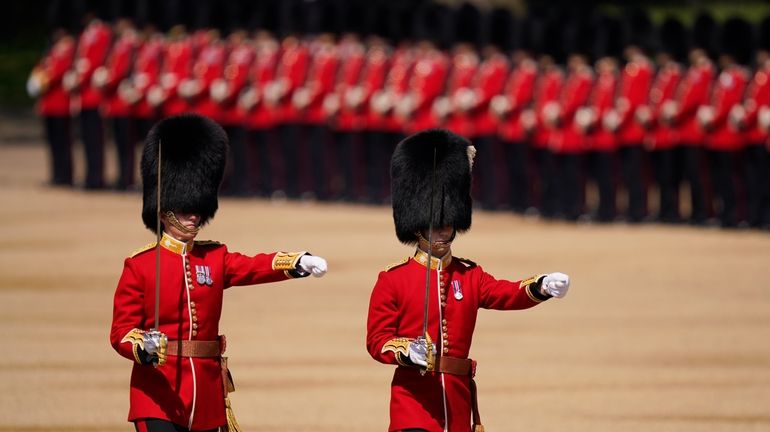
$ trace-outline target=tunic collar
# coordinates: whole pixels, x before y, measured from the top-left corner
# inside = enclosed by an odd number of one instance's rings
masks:
[[[452,254],[450,249],[442,258],[431,257],[431,269],[435,269],[440,265],[443,270],[448,267],[452,260]],[[428,261],[428,253],[425,252],[418,248],[417,249],[414,256],[415,261],[419,263],[424,266],[426,266]]]
[[[194,245],[194,239],[187,243],[185,243],[176,239],[164,232],[161,241],[161,246],[166,249],[176,254],[183,255],[191,251]]]

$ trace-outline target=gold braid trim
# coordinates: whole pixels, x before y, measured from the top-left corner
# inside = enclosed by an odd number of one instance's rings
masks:
[[[188,228],[179,222],[175,215],[173,211],[166,211],[166,215],[171,225],[183,232],[187,234],[197,234],[201,227],[197,227],[193,229]]]
[[[272,263],[272,269],[279,271],[288,271],[295,270],[298,262],[301,257],[307,253],[305,250],[301,252],[278,252],[274,257]]]
[[[132,344],[132,350],[136,363],[142,364],[141,360],[139,356],[138,349],[144,349],[144,342],[143,337],[144,331],[140,329],[134,328],[125,335],[122,339],[120,343],[128,342]]]
[[[221,429],[225,432],[241,432],[241,429],[236,419],[235,418],[234,414],[229,398],[225,396],[226,417],[227,421],[227,425]]]
[[[398,337],[400,338],[395,338],[388,341],[384,344],[381,353],[390,352],[399,353],[405,356],[408,356],[408,349],[411,339],[402,337]]]

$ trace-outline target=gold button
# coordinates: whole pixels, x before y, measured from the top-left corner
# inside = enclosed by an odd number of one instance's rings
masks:
[[[197,310],[195,308],[191,308],[191,312],[194,317],[197,313]]]
[[[186,274],[189,280],[190,277],[191,279],[191,273],[188,269],[186,272]]]
[[[441,305],[442,307],[446,307],[446,302],[444,301],[442,301]]]
[[[446,300],[446,296],[443,292],[441,296],[442,303],[443,302],[447,301]]]
[[[196,289],[195,288],[195,287],[191,282],[189,285],[189,289],[192,290]]]
[[[191,301],[190,304],[192,308],[195,308],[196,307],[196,303],[193,301]]]
[[[192,325],[193,329],[196,330],[197,330],[198,326],[197,323],[194,322]]]
[[[193,315],[192,317],[192,321],[195,323],[197,323],[198,319],[197,320],[197,316]]]
[[[442,331],[446,332],[447,330],[447,326],[445,325],[443,326],[442,327]]]
[[[446,325],[447,324],[447,320],[445,319],[443,319],[442,322],[443,325]]]
[[[443,349],[443,353],[446,354],[448,353],[448,347],[444,347]]]
[[[192,333],[193,336],[197,336],[198,333],[197,330],[193,330]]]

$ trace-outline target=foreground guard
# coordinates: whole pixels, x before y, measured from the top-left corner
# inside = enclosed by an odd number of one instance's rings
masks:
[[[514,310],[532,307],[552,297],[564,297],[569,287],[569,277],[561,273],[551,273],[516,282],[497,280],[472,261],[452,256],[451,245],[456,233],[467,231],[471,225],[472,200],[470,194],[472,161],[475,150],[467,140],[446,130],[434,129],[412,135],[399,144],[392,158],[393,211],[397,237],[404,244],[418,246],[413,255],[381,272],[371,295],[367,327],[367,349],[373,358],[383,363],[397,365],[392,383],[389,431],[483,431],[478,412],[474,380],[476,362],[468,358],[478,309]]]
[[[218,206],[217,192],[222,180],[228,144],[226,134],[218,124],[203,116],[183,115],[162,120],[148,134],[142,159],[143,203],[142,219],[147,228],[154,232],[160,227],[161,241],[144,247],[125,260],[123,273],[116,288],[110,342],[118,353],[134,362],[131,380],[129,421],[134,422],[137,431],[214,431],[218,428],[231,432],[238,430],[226,394],[233,389],[224,357],[225,341],[218,328],[224,289],[238,285],[251,285],[313,275],[319,277],[326,272],[326,260],[303,252],[291,253],[280,252],[250,256],[228,251],[226,246],[217,242],[194,240],[200,229],[214,216]]]

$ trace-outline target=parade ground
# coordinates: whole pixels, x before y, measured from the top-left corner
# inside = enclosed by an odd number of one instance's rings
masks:
[[[453,246],[454,255],[472,259],[498,278],[521,279],[538,273],[560,271],[572,276],[570,295],[525,311],[480,311],[471,356],[478,361],[479,408],[487,431],[626,431],[770,431],[770,232],[677,226],[568,224],[509,214],[476,211],[471,232],[458,237]],[[329,260],[329,274],[280,284],[232,288],[226,292],[220,331],[227,335],[230,364],[237,390],[231,397],[237,419],[245,432],[292,431],[322,432],[383,431],[387,429],[389,390],[393,367],[372,361],[364,347],[368,300],[378,272],[413,252],[396,241],[390,207],[223,198],[216,218],[198,237],[226,242],[230,250],[250,253],[306,249]],[[108,340],[114,291],[126,256],[155,238],[141,224],[141,193],[95,192],[45,187],[47,154],[42,142],[0,142],[0,376],[0,432],[58,432],[133,431],[127,420],[130,362],[113,351]]]

